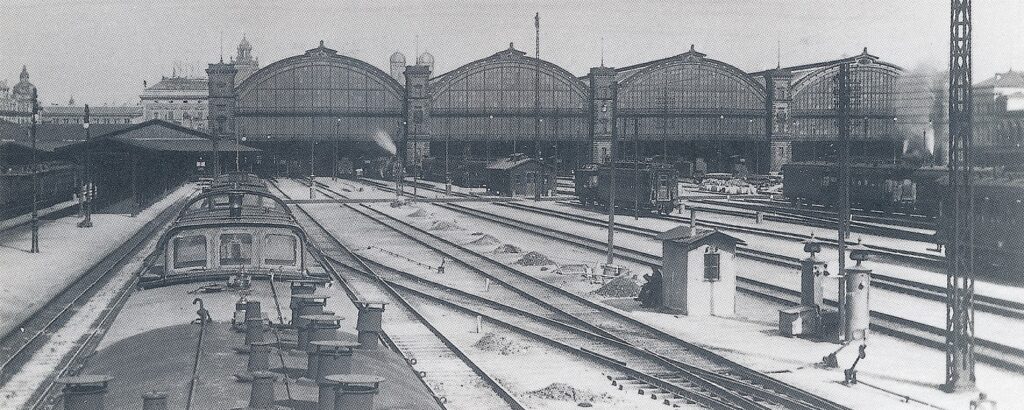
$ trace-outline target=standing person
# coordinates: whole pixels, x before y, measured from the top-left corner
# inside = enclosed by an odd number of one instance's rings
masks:
[[[441,263],[437,268],[437,273],[440,274],[444,274],[445,270],[445,268],[444,266],[446,262],[446,258],[444,257],[442,257],[442,259]]]

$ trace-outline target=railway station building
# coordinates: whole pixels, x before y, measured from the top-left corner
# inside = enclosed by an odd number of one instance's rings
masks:
[[[322,44],[303,53],[267,65],[240,81],[238,70],[232,63],[209,64],[209,131],[228,140],[238,138],[264,151],[265,164],[295,163],[320,175],[328,174],[339,158],[372,158],[390,155],[385,139],[397,145],[397,154],[416,164],[431,156],[491,160],[518,152],[555,160],[561,172],[603,160],[660,157],[672,162],[702,159],[711,171],[730,171],[741,159],[755,173],[778,172],[786,162],[830,158],[836,156],[835,81],[840,65],[849,63],[853,92],[851,151],[855,158],[890,162],[900,158],[904,139],[896,125],[896,80],[904,70],[864,51],[854,57],[749,73],[692,48],[682,54],[620,68],[596,66],[583,75],[574,74],[552,63],[530,57],[513,45],[444,73],[433,73],[433,56],[417,56],[416,64],[404,66],[406,58],[398,52],[389,59],[389,73],[361,60],[340,53]]]

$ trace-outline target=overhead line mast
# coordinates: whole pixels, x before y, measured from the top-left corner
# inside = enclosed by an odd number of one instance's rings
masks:
[[[948,165],[949,179],[948,200],[950,211],[946,221],[946,230],[949,243],[947,250],[946,363],[945,388],[948,392],[974,390],[976,382],[974,348],[974,253],[973,249],[974,235],[973,171],[972,96],[971,0],[951,0],[949,80],[949,161]]]

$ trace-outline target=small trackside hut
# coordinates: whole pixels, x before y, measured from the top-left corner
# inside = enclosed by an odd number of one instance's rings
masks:
[[[551,196],[556,190],[556,175],[553,167],[533,158],[528,157],[523,154],[513,154],[508,157],[500,159],[487,165],[487,171],[488,191],[493,194],[504,196],[534,196],[539,188],[541,196]]]
[[[686,226],[680,226],[655,236],[663,242],[662,304],[664,308],[691,316],[735,316],[736,266],[736,245],[744,243],[741,240],[715,230],[700,230]]]

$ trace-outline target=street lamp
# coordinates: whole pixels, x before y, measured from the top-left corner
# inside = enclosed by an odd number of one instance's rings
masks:
[[[84,218],[77,227],[86,228],[93,226],[91,219],[93,190],[91,178],[91,149],[90,144],[91,140],[90,121],[90,111],[87,103],[84,107],[84,120],[83,125],[86,135],[85,153],[83,160],[83,183],[85,188],[83,193],[84,209]]]
[[[338,175],[338,162],[339,160],[338,155],[340,135],[341,118],[336,118],[336,134],[334,144],[334,158],[333,175],[332,180],[337,180]]]
[[[38,210],[37,208],[38,194],[38,173],[37,142],[37,124],[39,120],[39,109],[37,95],[37,91],[33,86],[31,100],[32,108],[31,125],[30,129],[32,149],[32,197],[31,220],[31,248],[30,253],[39,253]]]

